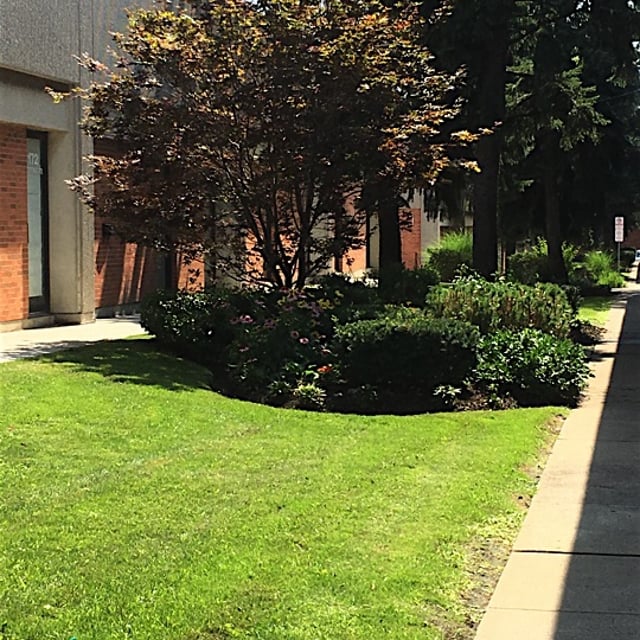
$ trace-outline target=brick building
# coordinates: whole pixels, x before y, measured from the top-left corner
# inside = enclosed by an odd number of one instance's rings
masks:
[[[56,105],[45,91],[45,86],[64,92],[87,81],[74,58],[85,52],[100,59],[107,59],[108,33],[123,27],[126,17],[124,9],[132,4],[131,0],[32,0],[24,3],[0,0],[0,331],[55,323],[82,323],[138,300],[144,291],[185,276],[165,258],[160,258],[147,249],[122,244],[103,221],[96,221],[64,182],[83,171],[82,158],[93,151],[92,142],[79,131],[80,105],[74,99]]]

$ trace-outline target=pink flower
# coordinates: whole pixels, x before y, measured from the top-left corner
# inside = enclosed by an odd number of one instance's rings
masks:
[[[299,340],[300,343],[304,345],[308,344],[309,343],[309,339],[305,337],[301,337]]]
[[[299,338],[299,333],[298,331],[292,330],[290,333],[291,338],[294,339],[294,340]]]

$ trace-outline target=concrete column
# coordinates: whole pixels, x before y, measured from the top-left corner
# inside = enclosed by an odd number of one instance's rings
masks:
[[[80,157],[90,151],[91,143],[82,137],[76,127],[66,132],[50,132],[49,137],[49,209],[50,231],[50,310],[58,322],[69,323],[81,323],[94,321],[94,223],[93,216],[69,188],[65,181],[79,174],[82,169]]]

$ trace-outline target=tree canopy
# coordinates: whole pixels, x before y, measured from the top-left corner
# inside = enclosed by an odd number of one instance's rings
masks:
[[[110,138],[120,150],[119,155],[91,157],[92,174],[78,177],[73,185],[98,212],[109,216],[125,239],[167,250],[176,248],[205,254],[213,262],[241,278],[266,281],[281,286],[302,286],[309,277],[327,267],[328,260],[364,243],[363,219],[380,205],[383,193],[397,198],[402,191],[430,183],[451,163],[465,164],[464,160],[452,160],[451,150],[474,137],[464,132],[443,134],[443,126],[458,114],[460,106],[453,92],[462,80],[459,70],[436,71],[430,51],[417,37],[427,26],[413,2],[386,8],[383,2],[286,0],[278,1],[220,0],[214,3],[200,3],[197,12],[178,12],[158,10],[132,12],[126,32],[115,35],[118,57],[114,71],[88,58],[83,63],[89,70],[103,74],[82,94],[86,101],[84,130],[96,138]]]
[[[640,78],[638,43],[640,36],[640,7],[626,0],[499,0],[454,2],[450,18],[426,38],[445,69],[465,65],[468,79],[464,94],[466,101],[459,126],[490,127],[496,133],[478,141],[476,151],[481,172],[470,189],[474,219],[474,267],[485,276],[496,271],[496,237],[507,246],[534,233],[543,233],[547,239],[553,276],[560,281],[566,278],[560,250],[563,239],[602,241],[610,236],[613,216],[624,215],[630,218],[639,210],[640,140],[639,132]],[[425,13],[440,3],[427,0],[422,3]]]

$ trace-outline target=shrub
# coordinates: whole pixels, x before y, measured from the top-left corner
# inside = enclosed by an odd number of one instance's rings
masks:
[[[601,295],[605,293],[612,287],[623,287],[625,283],[624,277],[618,272],[613,255],[609,252],[598,250],[592,250],[585,253],[582,260],[570,274],[570,282],[575,285],[580,287],[581,291],[586,295],[594,294]]]
[[[439,282],[439,274],[432,266],[428,264],[419,268],[413,269],[407,269],[401,265],[394,267],[386,267],[380,271],[378,281],[378,289],[380,298],[384,303],[397,305],[406,304],[418,307],[424,307],[425,298],[430,289]]]
[[[548,248],[546,240],[539,237],[530,248],[518,251],[508,257],[507,276],[509,280],[531,285],[541,282],[549,282],[551,278],[548,257]],[[569,243],[565,242],[562,247],[563,258],[569,277],[577,265],[578,248]]]
[[[583,262],[584,268],[591,279],[597,284],[602,284],[602,280],[608,277],[610,273],[615,271],[613,257],[610,253],[598,250],[591,250],[584,255]]]
[[[318,369],[331,364],[331,353],[326,347],[334,329],[330,314],[333,305],[322,297],[322,291],[301,291],[244,289],[240,290],[216,289],[205,293],[175,293],[159,292],[147,298],[142,306],[142,325],[164,344],[180,354],[207,365],[213,370],[218,388],[242,397],[284,404],[288,401],[297,385],[314,382]]]
[[[633,248],[623,247],[620,252],[620,266],[622,270],[628,270],[632,267],[635,260],[635,251]]]
[[[321,297],[330,304],[332,317],[336,323],[340,323],[376,317],[383,308],[383,304],[374,281],[355,280],[341,274],[334,273],[319,278],[316,283],[317,289],[312,289],[308,292]]]
[[[236,313],[231,304],[228,293],[218,290],[195,293],[159,291],[146,297],[141,304],[141,324],[145,330],[156,336],[159,341],[180,354],[206,364],[213,362],[233,339],[234,333],[230,324],[231,317]]]
[[[425,263],[435,270],[439,275],[439,279],[444,282],[451,282],[463,267],[470,269],[472,265],[472,248],[473,244],[472,233],[464,231],[462,232],[451,232],[443,235],[438,245],[435,247],[427,249],[425,256]]]
[[[318,370],[332,364],[331,352],[325,347],[334,328],[330,316],[332,305],[317,291],[280,290],[256,298],[254,314],[245,313],[231,319],[234,329],[234,336],[225,353],[226,372],[237,393],[252,399],[263,401],[287,402],[288,398],[299,385],[314,382],[318,375]],[[251,293],[243,292],[242,297],[251,299]]]
[[[302,383],[293,389],[292,398],[288,405],[293,408],[312,410],[320,410],[324,408],[327,394],[323,388],[314,383]]]
[[[568,339],[561,339],[534,329],[526,329],[519,331],[504,330],[482,337],[478,347],[478,362],[474,376],[479,387],[494,397],[512,396],[521,406],[538,406],[558,404],[572,406],[576,404],[589,376],[589,371],[583,348]]]
[[[347,324],[336,329],[336,351],[342,365],[341,371],[347,388],[373,388],[386,393],[414,391],[429,396],[438,385],[460,386],[475,364],[475,348],[479,338],[479,330],[467,323],[429,317],[422,311],[406,309],[399,312],[394,310],[386,315],[373,320],[365,320]]]
[[[507,274],[510,280],[524,284],[533,285],[548,278],[548,257],[535,249],[531,249],[517,252],[508,257],[508,263]]]
[[[567,337],[573,313],[567,297],[560,286],[547,283],[531,286],[505,281],[491,282],[476,276],[467,276],[456,280],[451,286],[441,285],[433,289],[427,299],[427,308],[434,316],[468,322],[480,328],[481,333],[487,333],[506,328],[513,329],[536,328],[560,337]]]

